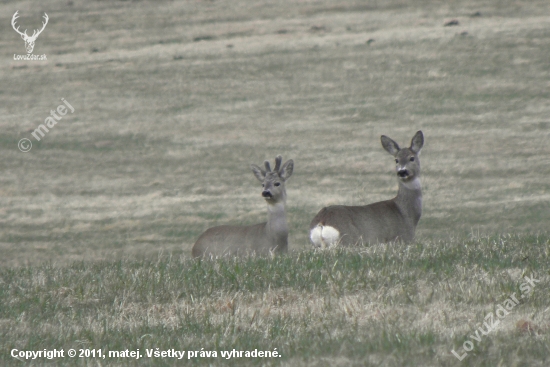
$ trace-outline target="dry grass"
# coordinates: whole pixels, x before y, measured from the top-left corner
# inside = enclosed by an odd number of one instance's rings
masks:
[[[427,143],[423,152],[424,213],[418,229],[418,240],[480,234],[544,232],[550,219],[548,207],[548,106],[548,42],[544,2],[477,3],[463,2],[448,6],[428,2],[352,3],[310,2],[291,6],[243,3],[230,7],[217,2],[114,3],[108,2],[56,2],[48,4],[50,23],[37,42],[35,53],[47,53],[47,63],[3,60],[1,113],[3,169],[1,181],[0,238],[4,265],[33,264],[50,259],[60,263],[73,260],[110,258],[114,255],[149,256],[159,250],[187,252],[202,230],[219,223],[255,223],[264,219],[265,209],[248,166],[279,155],[296,160],[296,174],[288,184],[292,249],[308,248],[307,223],[322,206],[335,203],[360,204],[392,197],[396,187],[391,159],[381,148],[378,137],[385,133],[404,145],[418,128],[424,131]],[[26,155],[16,150],[16,144],[48,116],[64,96],[77,109],[66,117]],[[5,36],[2,47],[21,54],[23,42],[8,26],[11,9],[17,7],[30,28],[41,5],[29,2],[1,4]],[[443,27],[444,21],[457,18],[459,27]],[[213,38],[194,42],[197,37]]]
[[[290,365],[406,365],[408,360],[425,365],[454,365],[447,352],[499,297],[487,298],[475,285],[481,278],[493,283],[503,272],[522,273],[534,267],[548,275],[548,225],[550,221],[549,166],[550,6],[546,1],[333,1],[276,2],[166,1],[7,1],[0,4],[0,47],[7,52],[0,60],[0,152],[3,156],[0,179],[0,249],[4,283],[11,272],[37,271],[50,262],[55,273],[82,261],[87,273],[101,275],[122,258],[124,266],[155,270],[144,261],[168,253],[186,263],[192,244],[203,230],[217,224],[251,224],[265,220],[265,206],[249,166],[280,155],[295,162],[295,172],[287,184],[291,257],[309,252],[306,227],[320,208],[333,203],[362,204],[393,197],[396,189],[392,160],[379,145],[382,133],[405,145],[419,128],[427,137],[422,156],[424,206],[416,241],[431,247],[456,245],[466,253],[468,241],[510,233],[521,238],[508,250],[518,258],[529,251],[530,266],[518,261],[499,265],[481,260],[471,268],[462,262],[463,279],[455,275],[435,287],[440,297],[429,301],[431,274],[370,290],[320,295],[314,290],[302,290],[293,283],[261,286],[247,294],[223,287],[200,306],[187,297],[152,301],[145,293],[128,304],[117,299],[118,311],[92,294],[76,295],[69,281],[61,313],[37,318],[42,329],[56,333],[56,316],[68,327],[96,335],[100,324],[68,311],[72,307],[87,311],[99,299],[103,317],[124,330],[147,319],[175,332],[161,342],[165,347],[194,346],[219,334],[216,327],[184,343],[176,337],[185,323],[180,320],[188,304],[195,308],[197,329],[231,316],[252,341],[268,328],[287,327],[270,347],[291,343],[284,362]],[[500,346],[515,348],[514,322],[521,318],[543,323],[548,321],[547,303],[527,305],[503,326],[503,334],[471,363],[478,366],[491,365],[522,365],[521,358],[499,353]],[[19,9],[21,26],[30,29],[39,25],[45,10],[51,20],[36,42],[34,53],[48,55],[48,62],[12,61],[11,54],[24,54],[23,40],[9,26],[14,11]],[[38,143],[29,135],[61,102],[64,97],[75,107]],[[3,330],[17,329],[13,340],[27,340],[35,325],[27,316],[7,312],[0,324]],[[410,334],[435,335],[433,345],[423,340],[404,349],[393,337],[376,344],[393,327]],[[131,346],[139,330],[107,340]],[[33,139],[33,149],[24,155],[16,147],[20,138]],[[332,343],[322,336],[323,327],[341,331]],[[414,263],[390,268],[395,271],[423,272]],[[329,311],[325,319],[302,330],[299,323],[320,318]],[[472,297],[466,303],[451,296],[457,290]],[[408,306],[401,285],[420,306]],[[125,284],[114,284],[111,290],[122,297]],[[237,331],[224,341],[228,347],[241,335]],[[395,303],[382,304],[378,297],[397,297]],[[444,27],[452,18],[460,21],[458,26]],[[434,272],[436,278],[446,275],[443,267]],[[7,292],[3,301],[18,303]],[[330,352],[318,358],[307,353]],[[483,240],[473,247],[484,251]],[[537,349],[539,361],[547,355]],[[38,289],[29,296],[40,298]]]

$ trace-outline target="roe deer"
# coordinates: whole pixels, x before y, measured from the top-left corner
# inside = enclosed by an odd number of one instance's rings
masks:
[[[382,243],[396,241],[413,242],[416,227],[421,216],[422,202],[421,185],[419,177],[420,173],[420,164],[419,155],[424,142],[423,132],[418,131],[412,139],[410,147],[401,149],[396,142],[386,136],[381,135],[381,142],[384,149],[395,157],[397,177],[399,186],[397,195],[394,199],[378,202],[364,206],[352,206],[336,205],[323,208],[314,218],[310,225],[310,240],[315,247],[329,247],[337,244],[350,245],[361,243]]]
[[[268,211],[267,222],[248,226],[231,226],[225,225],[209,228],[201,235],[192,248],[192,257],[206,256],[241,255],[254,253],[259,254],[264,254],[272,252],[286,252],[288,245],[288,227],[286,218],[285,207],[286,198],[285,183],[292,174],[294,165],[293,160],[289,160],[281,166],[282,156],[277,156],[275,160],[275,167],[272,172],[268,161],[264,161],[265,171],[255,165],[250,166],[255,176],[262,184],[262,197],[266,200]]]

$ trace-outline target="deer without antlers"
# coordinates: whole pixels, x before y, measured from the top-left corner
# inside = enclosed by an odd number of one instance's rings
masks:
[[[421,184],[419,179],[420,171],[420,164],[419,155],[424,142],[423,132],[419,131],[413,137],[409,148],[400,148],[396,142],[386,136],[381,135],[381,142],[384,149],[395,157],[397,175],[399,187],[397,195],[394,199],[379,202],[364,206],[350,206],[336,205],[323,208],[314,218],[310,225],[310,240],[315,247],[330,247],[337,244],[350,245],[361,243],[382,243],[396,241],[410,242],[414,240],[415,230],[421,216],[422,202]]]
[[[19,18],[18,11],[16,11],[12,18],[11,24],[14,30],[21,35],[21,37],[25,42],[25,46],[28,54],[32,53],[34,48],[35,42],[37,38],[42,32],[46,26],[49,20],[48,16],[45,12],[43,17],[44,17],[45,21],[43,23],[42,29],[38,30],[34,30],[33,35],[29,36],[26,34],[27,30],[26,28],[24,32],[19,31],[19,25],[16,29],[16,20]]]
[[[265,254],[276,252],[286,252],[288,245],[288,235],[289,231],[286,216],[285,208],[286,196],[285,183],[292,174],[294,165],[293,160],[289,160],[281,166],[282,156],[277,156],[275,160],[275,167],[273,172],[268,161],[264,162],[265,170],[255,165],[250,166],[255,176],[262,184],[262,196],[266,201],[268,209],[268,215],[267,222],[248,226],[231,226],[225,225],[209,228],[199,237],[192,249],[192,257],[209,256],[213,257],[227,255]]]

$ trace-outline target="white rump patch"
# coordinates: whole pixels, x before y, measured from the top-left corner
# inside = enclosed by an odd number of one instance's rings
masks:
[[[329,226],[323,226],[319,224],[310,231],[310,239],[314,246],[318,248],[327,248],[335,246],[339,241],[340,237],[340,233],[336,228]]]
[[[310,239],[313,245],[318,248],[322,247],[322,239],[321,235],[322,231],[322,226],[318,225],[317,226],[310,230]]]

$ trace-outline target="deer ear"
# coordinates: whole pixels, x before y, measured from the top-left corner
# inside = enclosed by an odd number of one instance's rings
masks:
[[[257,166],[252,164],[250,167],[254,174],[257,179],[261,182],[263,182],[266,174],[266,172],[260,169],[261,168]]]
[[[294,163],[292,159],[284,163],[284,164],[278,173],[279,177],[285,181],[293,174]]]
[[[414,152],[418,154],[419,154],[422,147],[423,147],[424,141],[424,137],[422,131],[418,131],[414,136],[411,141],[411,144],[410,149]]]
[[[384,149],[389,153],[394,156],[396,156],[400,149],[397,143],[390,138],[382,134],[381,138],[381,142]]]

